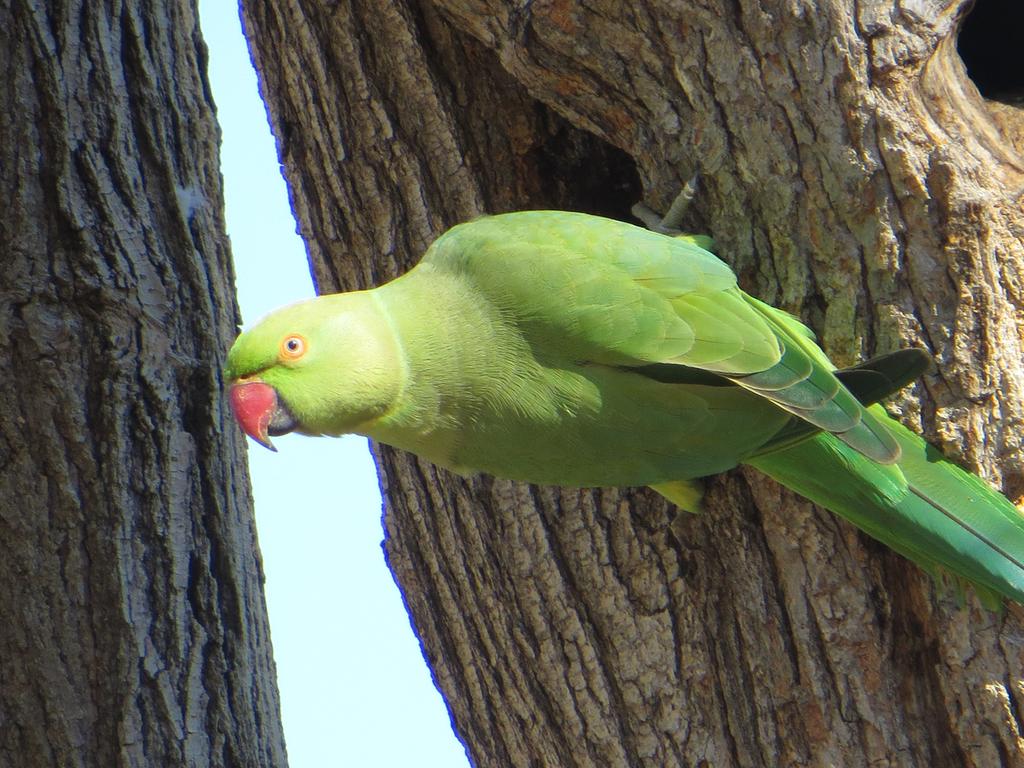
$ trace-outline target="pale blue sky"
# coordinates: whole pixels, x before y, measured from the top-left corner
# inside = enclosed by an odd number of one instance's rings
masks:
[[[290,768],[333,768],[346,765],[373,768],[464,768],[469,762],[452,732],[446,709],[430,677],[398,591],[383,561],[381,503],[374,466],[365,440],[353,437],[337,440],[289,436],[275,439],[278,454],[248,442],[258,530],[265,568],[267,596]],[[231,239],[244,324],[249,326],[272,308],[313,294],[304,245],[296,234],[278,159],[233,1],[200,0],[201,27],[209,49],[210,78],[223,135],[221,163],[225,187],[227,226]]]

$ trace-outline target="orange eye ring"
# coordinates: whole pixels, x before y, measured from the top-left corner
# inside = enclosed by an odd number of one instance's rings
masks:
[[[304,356],[308,348],[308,344],[305,338],[298,334],[290,334],[282,340],[280,347],[280,356],[282,360],[297,360]]]

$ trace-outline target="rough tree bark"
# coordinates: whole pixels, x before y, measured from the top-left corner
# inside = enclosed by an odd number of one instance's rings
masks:
[[[282,766],[286,763],[243,446],[222,405],[219,370],[238,321],[217,165],[218,137],[194,2],[0,2],[0,260],[0,542],[0,767],[86,766]]]
[[[1024,421],[1022,191],[1024,162],[965,75],[954,41],[967,0],[849,1],[542,0],[345,0],[333,3],[243,0],[244,16],[317,282],[322,292],[374,285],[405,270],[443,228],[482,213],[553,206],[622,216],[640,195],[663,207],[692,172],[701,173],[691,228],[712,233],[747,290],[808,320],[837,364],[914,343],[934,353],[938,369],[892,404],[893,413],[1016,498],[1024,488],[1019,456]],[[1024,765],[1021,607],[988,614],[970,596],[965,604],[893,553],[749,470],[712,481],[707,514],[674,521],[670,507],[647,492],[541,489],[483,478],[462,480],[393,450],[376,448],[387,499],[387,554],[459,734],[478,766],[844,765],[939,766]]]

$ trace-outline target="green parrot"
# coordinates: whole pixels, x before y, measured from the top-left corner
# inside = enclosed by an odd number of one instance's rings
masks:
[[[701,504],[699,479],[744,464],[760,470],[803,496],[832,511],[933,573],[947,571],[972,584],[988,605],[1002,596],[1024,603],[1024,518],[1013,504],[888,416],[876,402],[917,378],[931,362],[923,350],[904,350],[837,371],[801,321],[742,292],[730,267],[710,252],[708,238],[672,236],[580,212],[532,211],[486,217],[454,227],[435,240],[415,269],[374,290],[327,295],[281,308],[238,337],[229,354],[225,374],[231,407],[243,431],[269,449],[272,437],[294,431],[309,435],[359,434],[414,453],[458,473],[482,472],[531,483],[570,486],[651,486],[681,507],[695,512]]]

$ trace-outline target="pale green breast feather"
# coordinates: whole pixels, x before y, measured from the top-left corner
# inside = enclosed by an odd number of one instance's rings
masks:
[[[735,387],[681,387],[657,381],[630,368],[597,360],[599,349],[563,344],[562,331],[552,330],[553,319],[514,310],[478,282],[428,259],[407,275],[380,289],[380,300],[388,307],[405,352],[409,380],[403,385],[404,399],[365,432],[372,437],[409,450],[451,469],[484,471],[512,478],[567,485],[635,485],[710,474],[730,468],[777,433],[789,417],[766,401]]]

